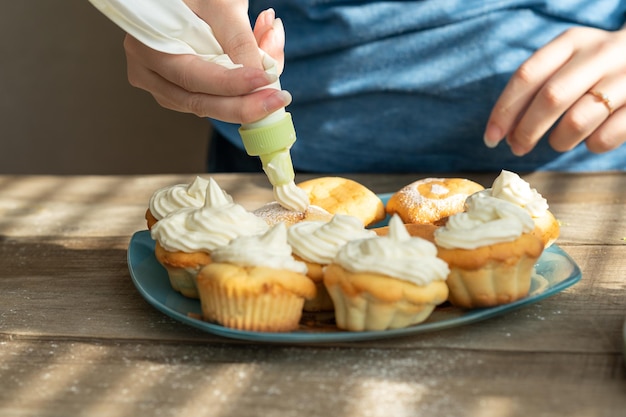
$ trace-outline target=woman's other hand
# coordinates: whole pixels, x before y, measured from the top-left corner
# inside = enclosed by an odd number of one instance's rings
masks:
[[[505,138],[514,154],[520,156],[529,153],[550,128],[554,127],[549,136],[549,143],[556,150],[561,152],[568,151],[584,140],[590,151],[598,153],[615,149],[626,141],[626,73],[626,30],[611,32],[589,28],[575,28],[567,31],[532,55],[514,74],[494,106],[485,130],[485,143],[492,148]]]

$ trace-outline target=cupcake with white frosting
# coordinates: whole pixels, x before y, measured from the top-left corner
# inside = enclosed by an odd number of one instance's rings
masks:
[[[323,269],[331,263],[340,249],[349,241],[371,237],[377,235],[374,231],[365,228],[361,220],[353,216],[340,214],[336,214],[330,221],[311,221],[294,224],[288,230],[288,242],[292,246],[294,257],[306,263],[308,272],[307,276],[316,284],[317,294],[314,299],[305,301],[304,311],[333,311],[333,303],[323,283]]]
[[[437,229],[433,235],[438,249],[438,256],[449,264],[450,273],[446,281],[450,290],[449,301],[456,306],[464,308],[489,307],[509,303],[528,295],[534,265],[544,249],[543,242],[533,232],[535,225],[527,211],[512,203],[493,197],[485,195],[479,198],[471,198],[466,201],[466,211],[450,216],[446,225]]]
[[[389,232],[386,236],[379,236],[351,241],[344,245],[333,261],[325,270],[324,283],[334,303],[336,323],[339,328],[352,331],[370,331],[402,328],[422,322],[428,318],[436,306],[447,300],[448,288],[445,281],[449,271],[447,264],[437,257],[437,250],[434,244],[422,238],[410,236],[399,217],[395,215],[390,219]]]
[[[491,196],[514,204],[522,208],[528,212],[532,218],[535,224],[534,234],[541,238],[544,244],[544,247],[548,247],[554,243],[560,234],[560,226],[553,213],[549,211],[549,206],[546,199],[534,188],[517,174],[506,170],[502,170],[498,177],[495,179],[491,187],[487,189],[469,197],[469,199],[480,198],[484,196]]]
[[[306,276],[307,268],[305,264],[293,258],[291,248],[287,241],[287,229],[285,223],[279,223],[262,235],[250,236],[242,236],[232,240],[229,244],[213,251],[212,255],[213,261],[199,272],[197,282],[201,304],[203,319],[217,323],[230,328],[252,331],[279,332],[291,331],[298,328],[305,299],[312,299],[315,295],[315,284]]]
[[[222,190],[212,178],[208,181],[205,196],[204,206],[183,208],[172,213],[155,223],[151,230],[151,236],[156,241],[155,252],[156,257],[160,264],[164,266],[168,273],[172,287],[187,297],[198,298],[195,277],[200,269],[211,262],[211,254],[217,248],[227,244],[236,237],[243,235],[251,235],[264,233],[269,228],[266,223],[240,205],[233,202],[232,198]]]
[[[177,184],[160,188],[153,193],[149,201],[149,206],[145,213],[148,229],[151,229],[156,222],[170,214],[181,209],[186,208],[202,207],[205,203],[206,196],[206,192],[209,182],[207,179],[197,176],[190,184]],[[226,198],[232,200],[230,196],[224,192]]]

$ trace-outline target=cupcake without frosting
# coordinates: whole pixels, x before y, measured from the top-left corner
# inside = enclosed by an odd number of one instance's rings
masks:
[[[386,206],[386,212],[391,215],[398,214],[405,224],[430,224],[438,226],[445,223],[447,217],[463,210],[465,199],[470,195],[485,188],[481,185],[466,178],[424,178],[406,185],[392,195],[389,199]]]
[[[385,211],[383,202],[375,193],[364,185],[356,181],[342,177],[318,177],[298,183],[297,186],[306,192],[310,200],[311,205],[319,206],[332,214],[344,214],[353,216],[359,218],[367,227],[385,219]]]

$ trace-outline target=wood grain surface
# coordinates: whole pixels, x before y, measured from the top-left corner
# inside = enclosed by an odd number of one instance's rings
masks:
[[[194,176],[0,176],[0,416],[383,416],[626,416],[626,374],[622,326],[626,317],[626,174],[589,174],[535,173],[523,176],[546,197],[562,228],[558,243],[584,271],[582,281],[558,295],[500,317],[461,327],[395,339],[302,346],[251,343],[221,338],[181,324],[151,307],[133,287],[126,261],[128,242],[134,231],[145,229],[144,215],[149,197],[158,187],[191,181]],[[213,178],[243,206],[252,210],[273,198],[265,176],[250,174],[220,174]],[[425,175],[347,175],[379,193],[391,192]],[[496,175],[462,175],[488,186]]]

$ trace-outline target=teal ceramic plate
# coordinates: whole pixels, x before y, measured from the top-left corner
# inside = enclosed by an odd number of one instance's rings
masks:
[[[336,329],[331,313],[304,314],[299,330],[286,333],[275,333],[244,331],[227,328],[215,323],[206,322],[196,318],[201,314],[200,304],[198,300],[185,297],[171,288],[166,271],[157,261],[154,255],[154,243],[148,231],[135,232],[131,239],[128,251],[128,263],[131,276],[135,286],[148,303],[165,314],[186,324],[213,334],[229,338],[259,342],[288,343],[320,343],[361,341],[405,336],[466,325],[510,312],[554,295],[578,282],[581,278],[581,271],[572,258],[557,245],[553,245],[543,253],[536,266],[536,272],[529,296],[512,303],[495,307],[471,310],[462,310],[446,304],[437,308],[425,322],[406,328],[381,331],[349,332]],[[385,200],[389,195],[381,195]]]

